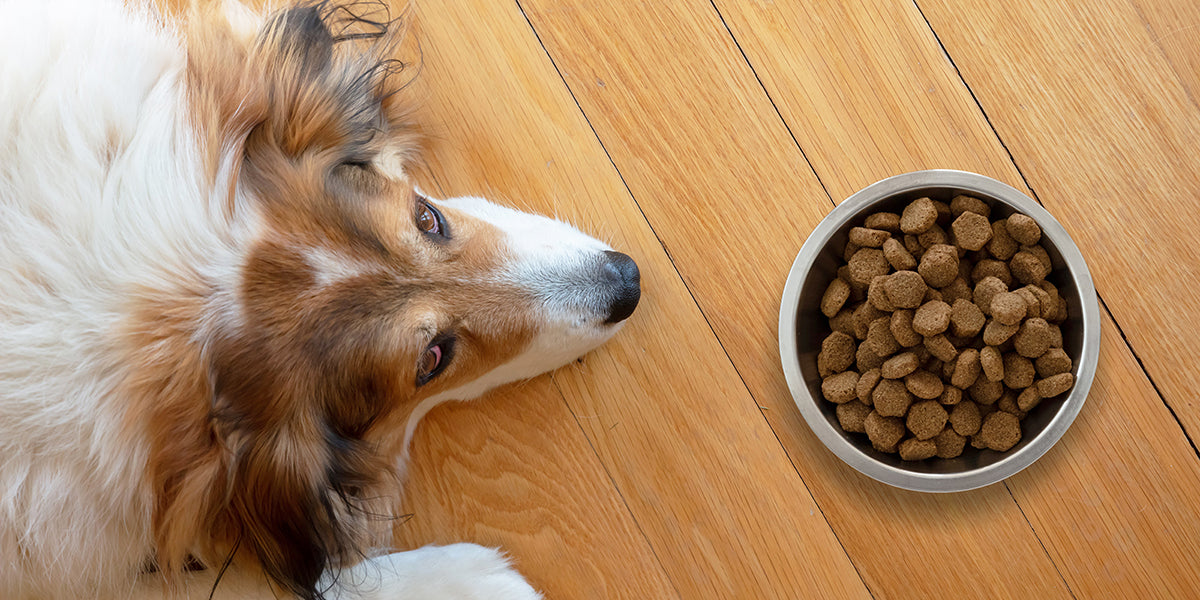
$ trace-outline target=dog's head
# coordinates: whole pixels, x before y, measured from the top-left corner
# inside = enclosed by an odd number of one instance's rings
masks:
[[[239,545],[278,583],[303,597],[315,597],[318,578],[325,569],[361,557],[379,497],[386,495],[417,418],[438,401],[471,398],[501,384],[537,375],[573,360],[611,337],[636,306],[640,294],[638,268],[627,256],[561,222],[508,209],[475,197],[436,201],[418,191],[403,170],[417,145],[396,85],[391,22],[323,1],[279,12],[248,40],[226,23],[198,25],[189,45],[188,89],[210,172],[228,187],[228,216],[244,221],[249,241],[231,292],[234,313],[205,343],[210,441],[183,442],[177,431],[158,442],[156,527],[163,562],[175,562],[191,531],[226,552]],[[197,511],[214,525],[195,525]]]

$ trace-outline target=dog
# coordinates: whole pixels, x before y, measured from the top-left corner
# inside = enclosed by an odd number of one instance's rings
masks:
[[[0,1],[0,598],[248,598],[531,599],[539,595],[496,550],[465,543],[388,553],[409,444],[419,419],[440,402],[471,399],[499,385],[535,376],[574,360],[612,337],[639,303],[641,277],[632,258],[564,223],[470,197],[436,200],[420,192],[408,174],[422,144],[394,54],[403,28],[372,4],[310,1],[262,15],[232,3],[194,8],[179,20],[111,0]]]

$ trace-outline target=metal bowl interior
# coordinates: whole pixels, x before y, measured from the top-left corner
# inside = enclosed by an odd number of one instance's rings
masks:
[[[841,459],[859,471],[882,482],[910,490],[933,492],[965,491],[1000,481],[1033,463],[1059,440],[1084,404],[1098,361],[1100,327],[1098,305],[1092,280],[1080,252],[1061,225],[1038,204],[1010,186],[978,174],[947,170],[913,172],[886,179],[858,192],[834,209],[810,235],[797,257],[788,278],[781,305],[779,334],[783,366],[793,397],[811,429]],[[1022,441],[1005,453],[967,448],[959,458],[909,462],[873,449],[865,434],[847,433],[839,427],[833,404],[822,399],[816,361],[821,342],[831,331],[827,320],[818,308],[824,290],[835,277],[850,228],[860,225],[868,214],[879,211],[900,212],[909,201],[927,196],[947,203],[956,194],[969,194],[991,204],[993,219],[1019,211],[1035,219],[1043,230],[1042,243],[1054,264],[1050,280],[1068,302],[1069,319],[1061,325],[1065,351],[1074,359],[1076,383],[1066,396],[1042,402],[1022,420]]]

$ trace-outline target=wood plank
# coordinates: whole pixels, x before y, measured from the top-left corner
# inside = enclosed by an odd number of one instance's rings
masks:
[[[1200,299],[1191,288],[1200,278],[1200,252],[1193,240],[1200,221],[1200,158],[1193,148],[1200,137],[1200,113],[1146,29],[1137,11],[1125,0],[1110,0],[1079,4],[1040,3],[946,2],[930,0],[920,4],[1044,205],[1057,215],[1085,253],[1100,292],[1153,380],[1194,440],[1200,438],[1200,402],[1193,385],[1200,377],[1200,361],[1190,359],[1200,351],[1194,324],[1200,320]]]
[[[873,592],[881,597],[951,595],[965,589],[987,589],[1002,597],[1068,597],[1067,589],[1003,485],[946,497],[899,491],[868,480],[837,461],[807,431],[787,391],[778,362],[775,323],[784,277],[804,237],[832,206],[717,16],[707,2],[662,2],[615,6],[603,3],[579,5],[548,0],[522,0],[523,7],[633,193],[680,270],[769,421]],[[879,136],[899,149],[861,160],[882,175],[893,155],[911,156],[899,138]],[[809,38],[802,25],[775,22],[780,52],[792,52],[786,41]],[[823,100],[797,93],[800,102],[846,107],[833,83],[826,81]],[[865,31],[846,45],[872,55],[892,50],[871,45],[875,31]],[[859,123],[858,116],[870,113],[875,98],[868,93],[842,123]],[[836,135],[836,141],[865,154],[877,151],[848,133]],[[882,21],[912,31],[924,31],[924,22],[910,16]],[[941,52],[928,36],[918,59],[935,65]],[[897,547],[922,569],[897,568]],[[855,162],[843,166],[856,180],[866,176]],[[783,10],[782,4],[753,4],[757,9]],[[956,166],[976,166],[966,153]],[[886,121],[875,114],[870,117],[881,128]],[[937,106],[925,118],[936,123]],[[813,130],[834,125],[816,121]],[[826,146],[829,157],[839,151]]]
[[[626,190],[515,3],[425,1],[416,7],[425,63],[419,90],[428,97],[423,118],[436,124],[430,168],[448,193],[480,192],[572,217],[588,231],[601,222],[612,243],[636,257],[643,272],[644,302],[622,333],[578,367],[560,370],[553,377],[680,596],[697,598],[867,597],[866,589],[732,367],[661,246]],[[551,574],[553,562],[535,567]],[[613,551],[595,547],[593,554]]]
[[[1141,19],[1150,37],[1171,65],[1178,80],[1185,88],[1194,105],[1200,97],[1200,36],[1200,4],[1190,0],[1129,0]]]

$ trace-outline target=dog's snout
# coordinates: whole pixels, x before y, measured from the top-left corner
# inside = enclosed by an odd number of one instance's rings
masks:
[[[609,315],[605,322],[611,324],[623,321],[633,313],[640,299],[640,272],[634,260],[626,254],[613,251],[605,251],[605,262],[602,267],[605,277],[613,287],[613,294],[609,309]]]

